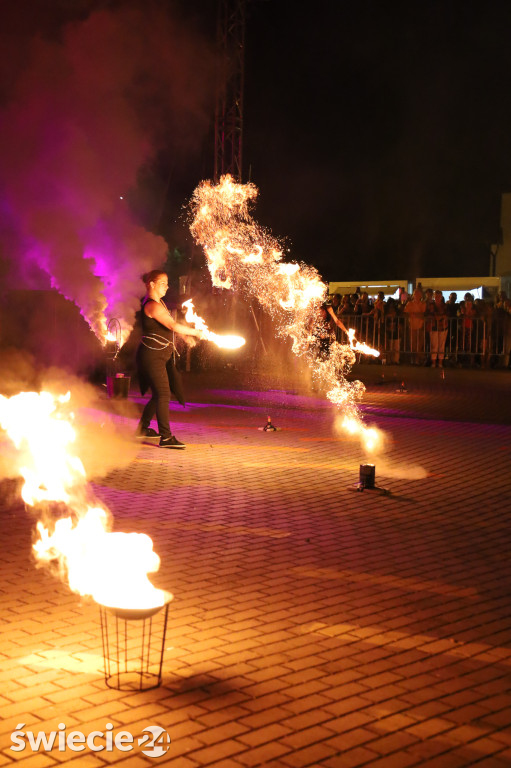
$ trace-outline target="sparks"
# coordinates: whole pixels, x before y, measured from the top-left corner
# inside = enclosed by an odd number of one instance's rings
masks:
[[[327,287],[314,267],[302,263],[282,261],[283,247],[273,236],[254,221],[249,211],[259,192],[253,184],[238,184],[227,174],[215,185],[209,181],[202,182],[194,192],[190,205],[192,217],[190,229],[196,241],[204,250],[214,286],[235,289],[250,297],[255,297],[263,308],[271,315],[277,335],[291,339],[293,352],[306,358],[310,363],[313,378],[326,389],[327,396],[334,404],[361,424],[357,407],[364,391],[363,383],[348,381],[346,377],[356,359],[355,351],[376,355],[380,353],[351,337],[348,344],[331,343],[329,357],[325,361],[318,357],[312,330],[317,322],[318,309],[327,296]],[[366,450],[371,450],[375,440],[366,439],[364,428],[357,431]]]

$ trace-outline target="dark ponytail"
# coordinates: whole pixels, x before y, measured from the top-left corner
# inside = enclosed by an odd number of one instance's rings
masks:
[[[164,275],[166,276],[166,272],[162,270],[154,269],[144,274],[141,278],[147,287],[150,282],[155,282],[159,276]]]

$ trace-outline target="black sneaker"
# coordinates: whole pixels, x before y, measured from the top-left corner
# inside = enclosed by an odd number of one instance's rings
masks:
[[[171,436],[167,438],[163,438],[160,440],[159,447],[164,448],[180,449],[184,449],[186,445],[181,442],[174,436]]]
[[[160,434],[150,427],[140,427],[137,429],[136,438],[159,438]]]

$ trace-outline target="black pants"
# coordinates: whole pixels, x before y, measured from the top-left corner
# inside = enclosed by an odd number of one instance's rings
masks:
[[[144,408],[140,422],[142,428],[148,428],[152,419],[156,415],[159,433],[162,439],[170,437],[171,433],[169,422],[169,406],[171,395],[168,366],[173,367],[172,353],[169,348],[162,350],[151,350],[141,344],[137,352],[137,361],[139,372],[140,386],[142,394],[150,387],[152,395]]]

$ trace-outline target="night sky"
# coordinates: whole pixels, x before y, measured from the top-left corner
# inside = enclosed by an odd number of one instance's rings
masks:
[[[313,262],[329,280],[488,274],[490,245],[498,236],[501,191],[511,190],[511,5],[503,3],[425,2],[317,2],[302,6],[287,0],[270,0],[249,5],[247,32],[245,129],[245,160],[251,167],[251,179],[262,189],[258,216],[277,233],[289,236],[294,257]]]
[[[261,190],[254,217],[287,243],[289,258],[314,264],[326,280],[400,279],[426,276],[488,274],[490,246],[499,236],[500,193],[511,189],[511,3],[395,2],[318,0],[307,5],[291,0],[247,0],[244,131],[244,182],[250,178]],[[214,87],[211,76],[214,53],[216,0],[162,0],[151,4],[179,23],[169,25],[168,42],[161,40],[161,50],[169,52],[170,70],[155,58],[150,68],[130,61],[135,44],[127,35],[116,76],[122,81],[122,55],[133,69],[133,82],[129,84],[133,113],[138,115],[132,138],[142,161],[135,177],[135,161],[121,173],[122,157],[118,158],[120,184],[106,190],[97,173],[103,196],[127,194],[142,225],[165,237],[171,249],[186,247],[187,234],[181,208],[202,178],[212,177]],[[34,0],[28,17],[24,9],[0,0],[2,57],[0,72],[0,106],[4,111],[30,98],[15,86],[36,37],[60,44],[63,30],[79,25],[65,37],[68,58],[74,55],[68,40],[83,38],[79,27],[94,13],[106,11],[114,21],[121,10],[133,6],[144,14],[148,3],[123,0]],[[34,230],[34,210],[26,212],[19,232],[7,173],[1,173],[9,204],[2,203],[2,257],[17,239],[20,253]],[[0,154],[15,180],[21,177],[23,151],[17,166],[6,140]],[[126,120],[111,114],[112,135],[123,133]],[[112,159],[105,135],[98,167]],[[101,127],[101,107],[95,102],[96,125]],[[138,186],[138,193],[126,191],[131,178]],[[114,55],[101,65],[116,68]],[[102,203],[102,217],[112,212]],[[51,93],[60,109],[63,101]]]

